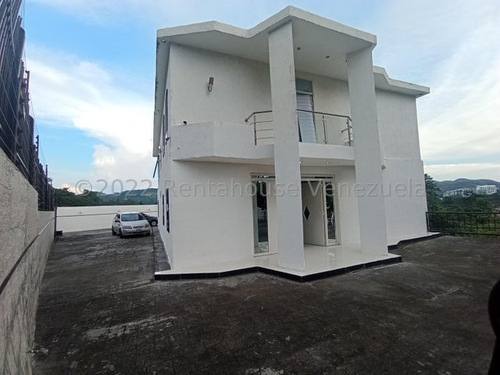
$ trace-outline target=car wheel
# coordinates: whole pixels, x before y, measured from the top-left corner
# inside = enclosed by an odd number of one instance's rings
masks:
[[[152,227],[156,227],[158,223],[157,220],[152,220],[150,224],[151,224]]]
[[[116,233],[113,227],[112,226],[111,231],[113,236],[117,235],[116,234]]]
[[[119,230],[119,237],[122,238],[123,238],[123,234],[121,228]]]

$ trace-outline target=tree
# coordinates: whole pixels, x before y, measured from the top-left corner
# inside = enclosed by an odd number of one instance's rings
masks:
[[[425,182],[427,202],[428,212],[434,212],[439,210],[441,206],[440,197],[439,199],[440,190],[437,186],[436,183],[430,175],[425,174]]]
[[[57,207],[74,206],[96,206],[104,204],[97,192],[90,191],[86,190],[81,194],[76,194],[72,192],[67,187],[62,189],[54,189],[55,199]]]
[[[62,189],[54,188],[54,194],[56,205],[60,207],[67,206],[72,206],[75,200],[75,194],[72,192],[68,190],[70,189],[66,187]]]

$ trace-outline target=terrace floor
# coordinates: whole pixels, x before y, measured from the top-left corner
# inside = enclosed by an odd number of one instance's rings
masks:
[[[364,269],[339,276],[303,283],[259,273],[207,280],[154,281],[155,263],[159,264],[157,236],[121,239],[111,236],[110,230],[66,234],[57,240],[49,257],[40,295],[34,352],[34,374],[266,374],[479,374],[487,372],[495,338],[488,319],[487,302],[490,290],[500,275],[500,238],[443,237],[412,244],[390,252],[402,255],[402,263]]]

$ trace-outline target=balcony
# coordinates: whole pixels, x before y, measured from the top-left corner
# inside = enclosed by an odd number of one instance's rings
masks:
[[[322,112],[303,110],[297,109],[297,117],[299,128],[299,142],[304,143],[344,146],[353,146],[352,121],[349,116]],[[258,111],[253,113],[245,119],[245,122],[251,125],[253,129],[254,141],[254,145],[265,145],[274,144],[274,132],[272,111]]]
[[[272,111],[253,112],[243,123],[211,122],[189,124],[173,126],[171,130],[171,156],[173,160],[182,161],[196,161],[261,164],[274,165],[274,137]],[[348,165],[354,165],[354,153],[351,120],[348,116],[318,112],[297,110],[299,129],[299,153],[303,166]]]
[[[173,126],[171,129],[171,156],[173,160],[180,161],[198,161],[244,163],[250,163],[273,164],[273,144],[267,145],[255,146],[253,140],[253,132],[251,127],[246,124],[222,122],[205,122],[203,123],[197,123]]]

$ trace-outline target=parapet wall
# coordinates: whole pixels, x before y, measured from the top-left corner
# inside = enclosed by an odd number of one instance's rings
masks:
[[[44,212],[38,211],[38,197],[36,191],[8,158],[0,149],[0,289],[0,368],[0,374],[31,374],[31,357],[29,353],[32,349],[35,330],[35,320],[40,286],[47,258],[54,236],[54,212],[48,211]]]
[[[116,213],[123,212],[142,212],[152,216],[157,216],[158,212],[158,205],[117,205],[113,206],[92,206],[70,207],[57,207],[57,229],[66,232],[84,231],[88,230],[105,229],[111,230],[112,220]]]

